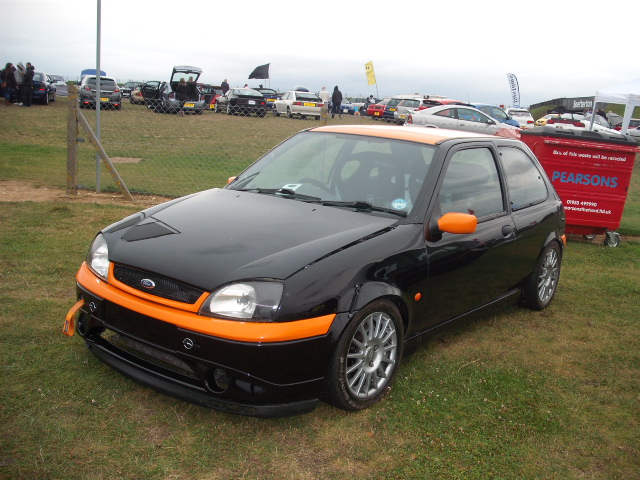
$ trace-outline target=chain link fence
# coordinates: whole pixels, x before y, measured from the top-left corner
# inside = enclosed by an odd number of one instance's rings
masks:
[[[97,128],[97,111],[93,108],[77,108],[76,115],[83,114],[130,193],[175,197],[210,188],[224,186],[230,177],[236,175],[271,148],[300,130],[324,124],[337,124],[372,123],[371,119],[346,110],[342,117],[329,115],[320,117],[292,118],[283,115],[275,116],[271,108],[262,116],[240,111],[229,113],[208,103],[201,111],[170,108],[142,103],[140,96],[123,97],[120,109],[100,107],[99,132]],[[78,189],[98,190],[105,192],[119,192],[118,183],[98,158],[86,132],[80,129],[78,136],[76,185]],[[70,90],[70,102],[74,98]]]

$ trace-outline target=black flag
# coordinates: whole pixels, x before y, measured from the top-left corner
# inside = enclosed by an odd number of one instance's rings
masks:
[[[248,78],[251,79],[269,79],[269,68],[270,64],[266,64],[257,67],[252,71]]]

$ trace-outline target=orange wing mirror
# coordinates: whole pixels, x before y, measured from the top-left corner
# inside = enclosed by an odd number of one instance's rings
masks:
[[[229,184],[234,181],[237,177],[235,176],[231,176],[233,177],[229,177],[227,181],[227,184]]]
[[[473,215],[464,213],[450,212],[442,216],[437,222],[438,228],[440,231],[455,234],[469,234],[475,232],[477,225],[477,217]]]

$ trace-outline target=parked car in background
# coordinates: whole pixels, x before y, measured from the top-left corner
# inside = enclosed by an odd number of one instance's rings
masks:
[[[68,86],[63,76],[56,74],[49,74],[48,76],[54,84],[56,88],[56,96],[68,96]]]
[[[161,96],[160,87],[163,82],[158,80],[152,80],[144,83],[141,87],[141,90],[146,106],[151,109],[154,109],[161,104]]]
[[[506,109],[505,108],[505,113],[509,116],[514,120],[518,122],[520,128],[531,128],[535,126],[535,121],[529,110],[523,108],[519,108],[511,107]]]
[[[362,97],[356,97],[349,100],[357,110],[360,115],[366,116],[367,114],[368,107],[373,104],[377,104],[381,100],[376,98]]]
[[[271,417],[300,414],[314,410],[320,398],[344,410],[357,411],[373,406],[387,395],[401,371],[402,359],[446,326],[516,303],[538,312],[550,305],[558,288],[566,237],[563,204],[531,150],[520,141],[456,131],[353,125],[309,128],[284,141],[232,180],[225,188],[208,190],[159,204],[98,231],[75,277],[77,302],[67,315],[63,332],[78,332],[93,355],[107,365],[142,384],[182,400],[236,414]],[[411,369],[422,368],[432,376],[433,370],[414,362]]]
[[[386,106],[391,99],[392,98],[385,98],[376,103],[369,104],[366,110],[368,116],[372,117],[374,119],[379,119],[383,116]]]
[[[356,111],[356,107],[351,102],[351,101],[346,98],[343,98],[343,99],[340,106],[340,114],[343,114],[354,115]]]
[[[409,114],[405,124],[407,126],[414,126],[460,130],[479,133],[486,135],[497,135],[501,130],[512,130],[514,137],[518,137],[519,128],[504,124],[490,117],[483,112],[473,107],[458,105],[442,105],[423,110],[419,110]]]
[[[621,126],[623,122],[623,117],[613,112],[609,112],[605,114],[607,115],[606,116],[610,126],[615,129],[617,130],[621,129]]]
[[[157,87],[156,92],[150,92],[155,101],[153,110],[160,113],[174,113],[179,112],[201,114],[205,107],[204,97],[200,91],[197,82],[202,72],[202,68],[191,66],[174,66],[169,82],[161,82]],[[176,89],[181,79],[185,80],[189,88],[188,96],[187,100],[183,101],[179,100],[176,95]],[[147,90],[151,90],[148,81],[143,92],[146,101],[147,95]]]
[[[45,72],[34,72],[32,95],[33,102],[37,102],[46,105],[56,100],[56,88],[55,83]]]
[[[354,107],[357,108],[361,115],[363,114],[363,108],[365,105],[367,99],[364,97],[353,97],[355,98],[350,98],[349,100]]]
[[[418,110],[421,110],[433,107],[433,106],[448,105],[463,105],[470,106],[468,103],[454,99],[440,97],[438,98],[433,98],[425,98],[421,100]]]
[[[421,99],[402,99],[398,104],[394,113],[394,122],[400,125],[403,124],[406,120],[408,113],[418,110],[421,104]]]
[[[553,118],[559,115],[557,114],[548,114],[540,118],[535,121],[535,126],[545,126],[547,122],[550,118]]]
[[[518,122],[510,117],[502,108],[493,105],[474,103],[470,104],[490,117],[495,119],[502,123],[508,124],[516,127],[520,126]]]
[[[85,75],[82,80],[78,90],[78,100],[81,108],[95,108],[98,101],[102,108],[120,109],[122,99],[120,89],[114,79],[106,76],[100,78],[100,86],[97,85],[97,77],[94,75]]]
[[[205,109],[211,110],[215,110],[215,105],[218,97],[223,96],[222,88],[221,86],[205,84],[200,84],[199,88],[204,98],[205,105]]]
[[[273,110],[275,102],[280,96],[276,90],[269,88],[261,87],[253,89],[259,92],[263,95],[267,102],[267,108]]]
[[[395,115],[398,106],[401,101],[407,99],[420,99],[425,97],[423,95],[415,94],[403,94],[391,98],[387,103],[385,107],[384,111],[382,115],[382,120],[388,123],[395,123]]]
[[[303,119],[308,116],[312,116],[319,120],[321,113],[322,101],[319,96],[315,93],[307,91],[292,90],[284,93],[281,98],[275,101],[273,112],[275,116],[286,115],[290,118],[297,116]]]
[[[267,103],[265,98],[259,91],[248,88],[232,88],[223,95],[217,98],[214,110],[216,112],[225,112],[229,115],[236,115],[238,114],[248,116],[253,113],[260,117],[265,117],[267,109]]]
[[[631,118],[630,121],[626,134],[631,136],[638,142],[640,142],[640,119],[635,119]]]
[[[128,81],[121,87],[122,97],[124,98],[128,98],[131,96],[131,92],[135,89],[143,85],[143,82],[129,81]]]
[[[143,104],[145,103],[144,98],[142,91],[142,85],[131,91],[130,102],[132,104]]]
[[[608,120],[599,115],[595,115],[593,118],[593,127],[591,120],[591,115],[586,116],[579,113],[566,112],[548,120],[546,124],[548,126],[552,126],[559,129],[577,129],[581,130],[585,129],[613,135],[620,135],[620,132],[610,128]]]

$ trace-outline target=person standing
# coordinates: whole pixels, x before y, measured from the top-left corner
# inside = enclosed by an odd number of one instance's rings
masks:
[[[323,119],[325,126],[328,115],[330,103],[330,93],[327,91],[325,86],[323,86],[321,91],[319,92],[319,96],[322,100],[321,115]]]
[[[32,104],[32,93],[33,89],[34,69],[33,65],[29,62],[26,63],[26,68],[23,79],[23,83],[22,88],[23,88],[22,97],[22,102],[24,107],[30,107]]]
[[[339,114],[339,118],[342,118],[341,110],[340,109],[343,97],[337,85],[335,85],[333,93],[331,98],[332,104],[332,118],[335,118],[335,114]]]
[[[222,94],[225,95],[227,91],[228,91],[230,87],[228,82],[225,78],[221,84],[221,86]]]
[[[176,99],[180,101],[180,108],[179,115],[184,116],[183,106],[185,101],[189,99],[189,87],[186,82],[184,78],[181,78],[178,85],[177,84],[175,92],[176,94]]]
[[[14,73],[14,67],[12,63],[8,62],[2,72],[2,82],[3,92],[5,99],[5,105],[8,106],[12,105],[11,99],[16,90],[17,84]]]

